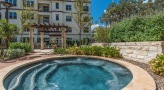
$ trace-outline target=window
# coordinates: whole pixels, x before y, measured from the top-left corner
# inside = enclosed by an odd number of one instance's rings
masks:
[[[37,41],[38,43],[42,41],[41,40],[40,38],[37,38]]]
[[[89,33],[89,28],[84,28],[84,32],[83,30],[84,33]]]
[[[43,17],[43,22],[49,22],[49,17]]]
[[[25,5],[28,7],[33,6],[34,6],[34,1],[32,1],[28,0]]]
[[[17,15],[16,12],[9,12],[9,19],[17,19]]]
[[[83,9],[83,11],[88,12],[89,10],[89,6],[84,6]]]
[[[50,38],[44,38],[44,42],[49,43],[50,42]]]
[[[5,2],[7,2],[11,3],[15,6],[17,6],[17,0],[5,0]]]
[[[35,14],[31,14],[31,20],[33,20],[35,16],[33,15]]]
[[[29,28],[28,28],[23,31],[28,32],[29,32]]]
[[[48,12],[49,10],[49,6],[43,6],[43,10],[44,12]]]
[[[16,6],[17,6],[17,0],[13,0],[13,5]]]
[[[29,41],[29,37],[23,37],[23,42]],[[34,41],[34,38],[33,39]]]
[[[67,22],[71,22],[72,21],[72,17],[70,16],[66,16],[66,20]]]
[[[66,9],[67,11],[71,11],[72,10],[72,6],[70,5],[66,5]]]
[[[27,5],[25,6],[30,7],[30,1],[27,1]]]
[[[59,14],[56,14],[56,21],[59,21]]]
[[[31,6],[34,6],[34,1],[31,1]]]
[[[66,31],[67,33],[71,33],[72,32],[72,28],[70,27],[68,27]]]
[[[14,2],[12,1],[14,0],[9,0],[10,3]]]
[[[17,42],[17,38],[13,38],[12,37],[11,42]]]
[[[56,9],[59,9],[59,3],[56,3]]]
[[[66,38],[66,40],[72,40],[72,38]]]

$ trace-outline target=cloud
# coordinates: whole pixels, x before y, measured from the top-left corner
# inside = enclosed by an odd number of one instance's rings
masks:
[[[104,13],[106,13],[106,10],[104,10]]]
[[[105,27],[105,25],[95,24],[94,23],[91,27],[91,30],[94,30],[96,28],[102,26],[100,27]],[[108,25],[108,27],[109,27],[109,26]]]
[[[93,30],[101,25],[97,24],[94,24],[91,26],[91,30]]]

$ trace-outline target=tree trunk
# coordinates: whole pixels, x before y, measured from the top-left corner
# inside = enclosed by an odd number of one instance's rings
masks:
[[[80,27],[79,39],[79,45],[81,48],[81,29]]]
[[[23,33],[21,33],[20,42],[23,42]]]
[[[30,28],[29,32],[30,34],[30,39],[31,51],[33,54],[34,50],[34,43],[33,36],[34,38],[33,33],[33,28]]]
[[[6,48],[8,48],[9,47],[10,39],[6,40],[5,39],[6,44]]]
[[[21,33],[20,42],[23,42],[23,38],[24,28],[22,25],[21,30],[22,28]]]

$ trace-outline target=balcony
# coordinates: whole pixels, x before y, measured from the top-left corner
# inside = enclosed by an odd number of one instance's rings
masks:
[[[38,20],[40,20],[37,22],[42,23],[50,23],[50,17],[47,15],[43,15],[45,16],[40,15]]]
[[[49,12],[50,10],[49,6],[50,8],[50,5],[48,4],[39,3],[38,6],[38,11],[43,12]]]

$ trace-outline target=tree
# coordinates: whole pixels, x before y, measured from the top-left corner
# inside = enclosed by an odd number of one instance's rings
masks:
[[[19,32],[19,27],[18,29],[17,25],[13,24],[9,24],[6,20],[2,19],[1,21],[0,19],[0,31],[1,35],[0,33],[0,38],[5,41],[7,49],[10,43],[10,40],[14,38],[15,36],[16,38],[16,36]]]
[[[152,0],[150,0],[146,3],[143,3],[144,0],[120,0],[120,2],[117,6],[115,3],[110,4],[107,9],[105,13],[100,17],[102,22],[105,22],[111,25],[112,25],[123,20],[123,19],[128,18],[132,16],[138,16],[136,15],[143,16],[152,15],[157,13],[159,12],[163,12],[164,10],[164,4],[163,0],[155,0],[155,2],[152,2]]]
[[[19,12],[18,13],[20,20],[20,22],[19,22],[21,25],[20,33],[21,35],[21,41],[23,41],[23,38],[22,40],[24,30],[28,28],[36,22],[37,20],[38,15],[37,14],[34,7],[36,6],[34,5],[27,5],[27,0],[23,0],[21,4],[22,4],[21,7],[22,10]]]
[[[109,42],[109,36],[105,34],[109,34],[109,27],[106,32],[106,28],[101,26],[100,26],[96,28],[95,31],[94,37],[95,41],[100,42],[107,42],[105,43]]]
[[[79,31],[79,37],[80,45],[79,43],[80,47],[82,42],[80,41],[82,41],[81,36],[81,34],[84,28],[88,28],[91,24],[90,20],[91,21],[90,13],[88,12],[90,11],[84,11],[85,7],[88,7],[88,10],[89,10],[89,6],[88,5],[90,2],[90,0],[76,0],[74,4],[75,9],[77,12],[77,14],[71,14],[74,20],[77,24],[80,30]]]

